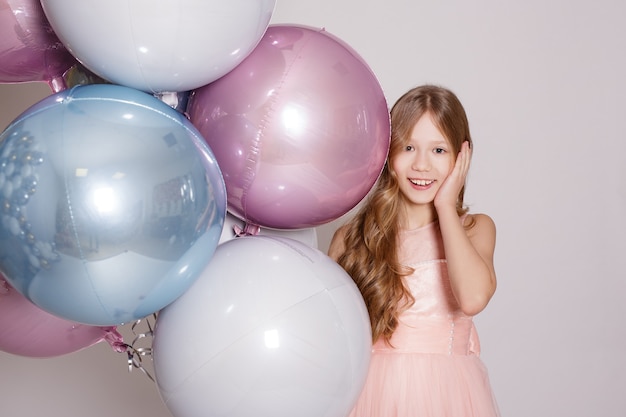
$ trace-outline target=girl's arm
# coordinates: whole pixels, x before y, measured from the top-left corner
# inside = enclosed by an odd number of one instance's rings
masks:
[[[472,216],[475,223],[473,227],[466,231],[461,224],[455,210],[448,213],[443,211],[439,215],[439,222],[442,234],[451,288],[462,311],[466,314],[472,316],[477,314],[485,308],[496,290],[496,276],[493,263],[495,244],[496,231],[494,223],[490,217],[484,214],[477,214]]]
[[[435,199],[435,203],[442,235],[450,282],[452,290],[461,309],[466,315],[476,315],[486,307],[496,288],[496,277],[493,261],[496,233],[495,224],[489,216],[482,214],[473,215],[474,226],[467,230],[462,226],[456,211],[456,201],[459,191],[465,182],[471,157],[471,150],[465,142],[452,171],[441,187]],[[472,220],[468,215],[466,222]]]

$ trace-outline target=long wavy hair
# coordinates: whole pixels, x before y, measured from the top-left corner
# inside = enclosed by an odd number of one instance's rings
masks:
[[[455,94],[449,90],[442,87],[431,85],[424,85],[410,90],[400,97],[391,110],[391,143],[386,163],[376,184],[368,196],[366,201],[351,221],[345,225],[344,244],[345,250],[337,261],[350,275],[358,287],[365,301],[370,316],[373,342],[382,337],[388,344],[398,324],[398,315],[415,302],[414,298],[404,284],[403,277],[412,273],[412,269],[399,263],[397,238],[401,210],[406,199],[400,191],[397,177],[390,162],[407,144],[413,128],[419,119],[426,113],[430,114],[434,123],[450,143],[454,155],[458,154],[464,141],[468,141],[472,146],[467,117],[464,108]],[[458,196],[456,207],[459,217],[468,211],[463,202],[464,186]]]

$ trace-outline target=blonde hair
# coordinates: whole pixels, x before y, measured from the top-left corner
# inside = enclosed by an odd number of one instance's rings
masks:
[[[390,166],[390,162],[405,146],[416,122],[426,113],[430,114],[434,123],[450,143],[454,155],[458,154],[464,141],[472,145],[466,113],[457,96],[449,90],[442,87],[431,85],[424,85],[410,90],[400,97],[391,110],[391,141],[388,157],[378,181],[362,207],[351,221],[345,225],[344,244],[345,250],[337,262],[347,271],[358,287],[365,301],[370,317],[373,341],[383,338],[388,344],[398,323],[398,315],[413,304],[414,298],[403,283],[403,277],[411,273],[411,269],[400,264],[398,260],[398,247],[397,236],[399,229],[399,214],[404,196],[400,192],[397,178]],[[457,201],[457,213],[461,216],[467,212],[463,202],[464,188],[460,191]]]

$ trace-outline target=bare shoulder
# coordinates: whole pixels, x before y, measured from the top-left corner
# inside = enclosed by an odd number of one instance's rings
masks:
[[[495,223],[492,218],[488,215],[483,213],[474,213],[472,214],[468,214],[464,224],[467,224],[473,222],[475,227],[482,228],[486,228],[486,229],[495,231],[496,228]]]
[[[495,246],[496,226],[492,218],[486,214],[482,213],[477,213],[475,214],[469,214],[465,220],[465,225],[473,223],[473,226],[468,229],[467,232],[468,237],[474,242],[478,242],[493,248]]]
[[[347,230],[347,225],[344,224],[335,231],[331,240],[328,252],[328,256],[332,258],[333,260],[337,261],[340,256],[342,255],[345,250],[344,238],[346,234]]]

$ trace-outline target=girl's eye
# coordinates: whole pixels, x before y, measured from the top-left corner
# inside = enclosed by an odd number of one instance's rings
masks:
[[[434,153],[441,154],[445,153],[447,151],[443,148],[439,147],[434,149]]]
[[[405,147],[405,151],[411,151],[415,148],[411,145],[406,145]]]

